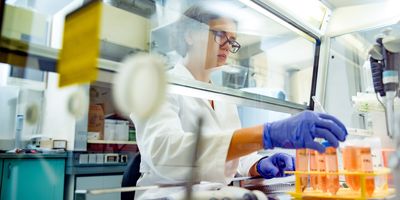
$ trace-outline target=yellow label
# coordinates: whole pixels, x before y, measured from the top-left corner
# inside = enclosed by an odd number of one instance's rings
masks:
[[[57,71],[60,75],[59,86],[61,87],[74,84],[85,83],[96,80],[98,72],[97,67],[97,60],[99,53],[99,40],[100,24],[102,9],[102,2],[97,0],[96,1],[92,1],[75,11],[67,15],[64,27],[63,46],[60,52],[59,59],[57,67]]]

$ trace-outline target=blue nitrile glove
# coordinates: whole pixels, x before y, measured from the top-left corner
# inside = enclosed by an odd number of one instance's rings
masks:
[[[334,147],[338,147],[338,141],[344,141],[347,135],[347,131],[344,125],[337,119],[331,115],[309,111],[305,111],[287,119],[265,124],[263,132],[263,143],[265,149],[270,149],[275,147],[288,148],[308,148],[317,150],[320,152],[325,152],[325,147],[319,143],[314,141],[314,138],[322,138],[330,142]]]
[[[259,160],[259,161],[256,166],[257,170],[258,173],[263,177],[267,179],[269,179],[277,177],[282,177],[289,176],[289,174],[285,174],[284,171],[294,171],[295,169],[294,159],[291,155],[283,153],[277,153],[269,157],[265,157]]]

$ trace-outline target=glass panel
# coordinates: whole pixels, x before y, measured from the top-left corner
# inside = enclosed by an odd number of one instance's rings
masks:
[[[308,104],[311,88],[315,44],[313,40],[286,24],[282,24],[244,4],[234,1],[223,1],[213,2],[213,5],[202,4],[194,5],[189,1],[179,4],[175,1],[161,1],[157,6],[157,16],[152,19],[151,44],[151,51],[166,55],[169,61],[170,73],[177,75],[186,79],[207,82],[211,82],[216,85],[228,88],[240,89],[248,92],[255,93],[301,104]]]
[[[379,35],[382,37],[387,30],[392,30],[389,35],[398,35],[400,31],[400,25],[397,24],[389,26],[346,34],[331,39],[331,46],[328,69],[327,84],[325,98],[325,106],[327,111],[341,119],[348,128],[357,128],[366,129],[382,139],[382,146],[389,147],[394,145],[386,135],[386,131],[385,116],[383,108],[377,97],[385,104],[386,100],[375,93],[372,76],[370,58],[370,52],[371,48],[375,43]]]
[[[230,38],[228,44],[232,50],[218,52],[218,45],[225,43],[226,37],[219,32],[209,31],[209,24],[199,23],[197,19],[190,19],[183,23],[183,13],[197,1],[138,1],[134,3],[115,1],[110,0],[104,2],[102,22],[100,58],[120,62],[126,55],[150,51],[167,56],[170,69],[184,60],[182,55],[188,38],[183,36],[189,31],[193,37],[198,37],[194,41],[204,44],[209,41],[209,45],[217,45],[215,52],[211,52],[205,45],[192,48],[189,55],[195,55],[195,62],[191,56],[190,61],[207,67],[205,82],[212,82],[214,86],[222,86],[221,88],[229,88],[238,89],[304,105],[308,105],[311,88],[312,70],[315,48],[315,41],[308,36],[259,7],[254,8],[255,4],[247,5],[237,1],[220,1],[212,3],[219,6],[205,6],[204,11],[235,20],[234,24],[228,32],[234,34],[235,42]],[[46,45],[57,49],[61,48],[62,34],[65,14],[84,4],[82,0],[68,1],[43,1],[9,0],[7,4],[7,16],[5,20],[6,24],[2,34],[15,39],[30,42],[25,50],[33,53],[33,55],[48,56],[52,59],[56,59],[58,53],[52,49],[39,48],[33,44]],[[20,59],[17,64],[44,70],[55,71],[55,61],[34,62],[29,59]],[[23,24],[15,24],[13,19],[18,12],[22,12],[32,17]],[[221,60],[216,64],[210,64],[214,60]],[[204,78],[196,77],[198,81]]]
[[[300,104],[308,104],[311,89],[312,69],[315,44],[313,40],[297,30],[261,10],[257,11],[252,7],[237,1],[215,1],[212,6],[206,5],[202,8],[204,12],[224,17],[201,23],[196,19],[184,18],[183,13],[193,6],[197,1],[188,0],[184,1],[137,1],[133,4],[128,2],[114,1],[104,1],[101,40],[101,57],[120,62],[126,55],[149,51],[162,54],[168,57],[170,73],[190,79],[180,82],[186,85],[193,83],[213,83],[204,88],[236,97],[248,96],[251,100],[262,99],[259,95],[250,95],[246,92],[254,93]],[[80,131],[87,131],[88,125],[84,120],[73,117],[69,109],[71,97],[81,86],[69,88],[58,88],[58,75],[28,68],[46,69],[50,64],[30,55],[22,61],[21,68],[11,65],[2,65],[0,69],[0,85],[5,92],[2,107],[7,106],[10,98],[16,99],[14,103],[7,108],[10,114],[5,122],[10,122],[6,134],[14,134],[16,117],[18,110],[17,97],[22,93],[28,94],[22,100],[36,104],[40,118],[35,129],[29,130],[31,135],[43,134],[56,139],[68,139],[68,149],[75,149],[75,134]],[[57,59],[57,49],[61,48],[62,34],[65,15],[83,4],[84,0],[62,0],[58,1],[46,0],[7,0],[2,35],[15,41],[26,41],[28,53],[32,50],[44,50],[39,55],[53,60],[52,67]],[[111,116],[117,113],[112,106],[102,105],[103,113]],[[107,93],[108,97],[107,101],[110,105],[110,84],[94,93]],[[9,86],[18,88],[11,94],[8,90]],[[84,89],[87,94],[95,90],[88,87]],[[94,102],[92,96],[92,105],[104,104],[104,102]],[[275,101],[273,105],[285,107],[279,102]],[[82,130],[76,128],[80,123],[84,124]],[[21,107],[21,112],[26,113],[25,107]],[[35,94],[30,95],[31,91],[39,91]],[[44,46],[52,48],[36,48],[39,46]],[[183,62],[182,68],[176,67]],[[134,142],[126,141],[130,146]],[[300,106],[298,110],[304,109]],[[57,112],[52,111],[57,108]]]

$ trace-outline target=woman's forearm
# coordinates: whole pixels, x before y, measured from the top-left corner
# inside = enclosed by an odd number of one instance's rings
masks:
[[[257,126],[248,128],[239,129],[234,132],[232,137],[227,156],[226,160],[229,161],[254,152],[263,149],[263,126],[261,125]]]

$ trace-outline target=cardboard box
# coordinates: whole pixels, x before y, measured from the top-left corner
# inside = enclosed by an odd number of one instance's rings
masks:
[[[89,109],[88,126],[88,131],[91,132],[99,132],[99,138],[101,141],[104,137],[104,111],[102,106],[101,105],[91,104]]]

